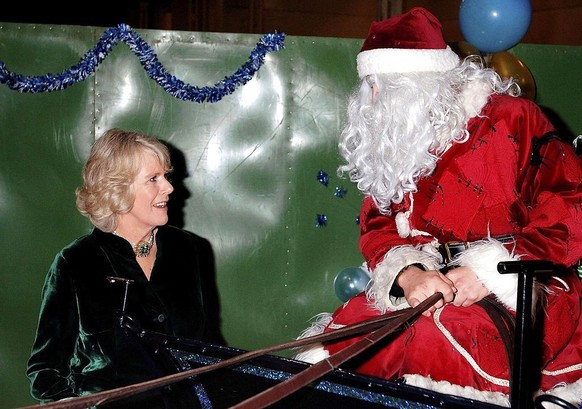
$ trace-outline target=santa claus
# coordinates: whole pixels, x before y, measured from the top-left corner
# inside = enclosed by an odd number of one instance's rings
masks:
[[[553,394],[572,404],[582,404],[582,362],[581,283],[574,267],[582,256],[582,163],[571,146],[560,138],[558,132],[536,104],[519,96],[519,86],[482,66],[480,59],[461,59],[445,44],[439,21],[424,8],[416,8],[407,13],[373,24],[356,60],[361,84],[348,101],[347,122],[338,145],[345,162],[338,170],[356,184],[364,196],[360,217],[360,248],[372,278],[369,288],[337,309],[333,314],[323,314],[301,337],[338,328],[418,304],[438,291],[444,296],[411,327],[356,362],[354,368],[358,372],[501,405],[509,406],[510,362],[502,335],[484,305],[484,301],[515,316],[518,276],[497,273],[498,262],[516,260],[549,260],[557,266],[555,275],[537,278],[535,289],[536,325],[540,330],[539,356],[531,359],[540,375],[535,380],[537,393]],[[356,338],[309,348],[296,358],[314,363],[355,342]]]

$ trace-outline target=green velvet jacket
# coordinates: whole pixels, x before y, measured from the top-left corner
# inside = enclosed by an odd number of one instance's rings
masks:
[[[57,254],[46,278],[42,293],[42,300],[36,337],[28,363],[27,377],[31,380],[31,395],[42,402],[83,395],[147,380],[162,375],[156,372],[150,364],[116,327],[116,315],[124,306],[125,284],[121,282],[110,282],[107,277],[118,277],[134,281],[128,287],[125,310],[142,328],[178,337],[201,339],[204,331],[206,316],[201,279],[201,250],[198,236],[172,226],[161,226],[156,234],[157,254],[150,280],[145,277],[128,242],[113,234],[103,232],[96,228],[89,234],[74,241]]]

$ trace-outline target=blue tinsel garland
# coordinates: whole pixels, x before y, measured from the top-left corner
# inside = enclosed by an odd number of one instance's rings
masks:
[[[25,76],[14,73],[7,69],[4,62],[0,61],[0,83],[5,84],[11,89],[20,92],[38,93],[62,90],[76,83],[84,80],[95,72],[96,68],[107,56],[119,41],[125,42],[134,54],[138,56],[140,62],[150,77],[169,93],[175,97],[185,101],[204,102],[218,102],[225,96],[231,94],[239,86],[248,83],[264,62],[264,57],[268,52],[281,50],[284,46],[284,34],[280,33],[265,34],[250,53],[249,60],[232,75],[221,80],[212,87],[207,86],[203,87],[192,86],[169,74],[158,60],[157,56],[150,46],[133,30],[127,25],[122,24],[106,30],[95,47],[82,58],[77,65],[73,65],[59,74],[47,74],[43,76]]]

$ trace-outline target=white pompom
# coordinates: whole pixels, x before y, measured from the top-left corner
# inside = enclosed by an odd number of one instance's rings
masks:
[[[395,218],[397,230],[399,234],[400,237],[404,238],[409,237],[411,232],[410,225],[407,212],[400,212],[398,213],[397,213]]]

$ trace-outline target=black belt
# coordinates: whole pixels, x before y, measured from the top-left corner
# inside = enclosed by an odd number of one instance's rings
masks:
[[[475,242],[452,241],[445,243],[439,245],[438,252],[442,255],[444,264],[449,264],[458,254],[470,248]],[[515,241],[514,235],[509,234],[500,236],[492,237],[492,239],[496,240],[502,243],[502,244],[511,243]]]

